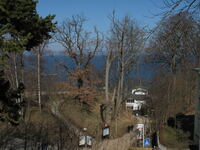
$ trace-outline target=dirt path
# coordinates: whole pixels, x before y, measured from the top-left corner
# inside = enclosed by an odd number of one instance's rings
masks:
[[[82,132],[82,131],[68,120],[64,117],[60,111],[60,109],[61,105],[65,102],[63,99],[62,101],[52,102],[48,103],[51,109],[51,113],[57,118],[61,121],[63,122],[63,123],[69,130],[74,132],[77,137],[79,137],[79,136]]]
[[[134,138],[133,133],[128,133],[123,136],[119,138],[107,140],[104,140],[98,143],[91,148],[86,148],[82,150],[128,150],[129,148],[132,144],[133,138]]]

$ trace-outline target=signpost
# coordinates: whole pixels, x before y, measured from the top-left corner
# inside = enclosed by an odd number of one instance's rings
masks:
[[[87,135],[82,135],[84,136],[80,136],[79,139],[79,146],[82,147],[91,147],[92,145],[92,137]]]
[[[88,135],[87,136],[86,130],[87,132],[87,128],[83,128],[84,134],[80,136],[79,137],[79,147],[91,147],[92,145],[92,137]]]
[[[79,139],[79,145],[80,147],[84,147],[86,143],[85,136],[80,136]]]
[[[137,139],[141,141],[143,144],[143,148],[144,146],[144,124],[140,123],[139,125],[138,123],[136,127],[137,131]]]
[[[148,138],[146,139],[144,139],[144,147],[149,147],[150,145],[150,139]]]
[[[106,124],[105,124],[102,130],[102,138],[105,139],[105,138],[109,138],[110,132],[110,127]]]
[[[86,142],[87,146],[91,147],[92,145],[92,137],[90,136],[86,136]]]
[[[144,134],[144,124],[137,124],[136,128],[137,130],[137,139],[145,139],[143,138]]]

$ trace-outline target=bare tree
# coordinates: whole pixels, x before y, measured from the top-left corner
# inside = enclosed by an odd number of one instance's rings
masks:
[[[163,0],[164,4],[164,8],[165,8],[162,14],[163,18],[161,19],[164,20],[169,17],[176,14],[181,14],[179,15],[186,14],[191,17],[189,18],[194,17],[188,21],[190,21],[190,22],[186,24],[190,24],[190,27],[192,27],[193,30],[189,32],[191,32],[192,36],[190,34],[190,42],[192,41],[191,45],[194,46],[190,49],[192,49],[192,56],[193,54],[196,60],[196,65],[199,65],[200,61],[199,59],[200,57],[199,50],[200,52],[199,45],[199,28],[199,23],[200,5],[200,1],[198,0]],[[181,31],[181,29],[183,28],[179,27]],[[189,29],[190,31],[191,29],[191,28]]]
[[[198,25],[192,16],[186,12],[182,12],[184,13],[177,14],[173,16],[171,16],[164,21],[161,21],[158,30],[155,32],[150,41],[149,48],[152,58],[150,59],[154,62],[162,64],[168,71],[174,74],[179,70],[183,68],[187,65],[186,64],[194,62],[194,59],[191,57],[194,56],[195,50],[197,54],[198,48],[197,50],[196,44],[194,44],[195,39],[197,39],[195,36],[198,26]]]
[[[192,83],[190,76],[192,76],[185,72],[189,72],[191,74],[190,70],[196,61],[198,62],[198,47],[197,44],[193,44],[198,41],[197,34],[198,30],[198,25],[192,15],[186,12],[182,12],[169,17],[162,21],[159,27],[152,38],[150,42],[150,49],[152,53],[152,58],[150,58],[153,62],[158,64],[162,69],[159,74],[161,75],[155,77],[155,81],[153,81],[152,85],[154,91],[152,91],[154,106],[156,108],[157,114],[161,114],[158,119],[162,123],[166,122],[169,117],[174,117],[176,123],[176,114],[182,112],[186,111],[187,106],[192,104],[187,100],[191,99],[189,95],[193,94],[193,89],[188,87],[189,84]],[[165,105],[161,108],[160,104]],[[193,59],[197,57],[197,60]],[[155,85],[158,87],[153,87]],[[165,78],[165,81],[162,79]],[[196,52],[197,54],[193,54]]]
[[[108,50],[106,62],[106,70],[105,83],[105,87],[106,101],[109,102],[109,83],[111,76],[109,73],[111,69],[115,69],[116,76],[115,77],[115,86],[113,90],[114,91],[112,95],[113,95],[112,99],[113,103],[115,99],[115,106],[114,119],[117,114],[118,114],[119,110],[120,107],[124,99],[124,77],[126,73],[133,69],[134,66],[137,60],[138,52],[140,50],[142,50],[144,42],[144,30],[137,25],[129,16],[125,16],[122,20],[118,20],[114,15],[111,18],[111,23],[110,36],[108,39],[108,45],[107,50]]]
[[[193,14],[199,14],[200,3],[199,0],[163,0],[164,4],[164,10],[163,14],[165,17],[168,16],[181,12],[185,12],[185,11],[189,12]]]
[[[200,38],[200,24],[199,24],[195,22],[193,26],[193,32],[191,33],[192,35],[191,42],[191,46],[190,44],[191,48],[191,51],[192,55],[195,59],[195,65],[199,67],[200,63],[200,44],[199,46]]]
[[[83,16],[77,15],[76,16],[72,16],[72,18],[68,19],[64,22],[63,22],[61,26],[57,28],[57,33],[55,36],[55,40],[61,44],[65,49],[64,48],[64,53],[65,55],[73,60],[74,65],[68,64],[63,64],[63,66],[68,73],[70,74],[74,72],[78,72],[81,74],[77,76],[77,84],[78,88],[82,87],[84,83],[83,78],[83,74],[79,72],[81,72],[90,68],[92,63],[92,60],[101,49],[102,38],[98,30],[95,27],[93,33],[89,32],[84,29],[84,24],[86,20]]]

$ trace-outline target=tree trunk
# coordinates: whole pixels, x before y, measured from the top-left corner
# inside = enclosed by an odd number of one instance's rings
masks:
[[[79,90],[82,86],[83,88],[83,80],[80,76],[77,80],[78,88]]]
[[[119,106],[121,99],[121,81],[120,83],[121,80],[118,81],[117,93],[117,97],[115,101],[115,105],[113,106],[115,106],[114,110],[113,119],[116,119],[118,112]]]
[[[16,58],[16,54],[15,53],[13,58],[14,64],[14,68],[15,80],[16,88],[18,88],[19,82],[18,84],[18,79],[17,66]]]
[[[110,101],[109,100],[109,73],[111,64],[109,58],[107,58],[106,63],[106,67],[105,80],[105,90],[106,98],[106,102]]]
[[[21,76],[21,81],[20,82],[24,84],[24,61],[23,52],[21,52],[20,55],[20,62]],[[20,113],[23,117],[24,119],[25,115],[25,110],[24,112],[25,108],[22,108],[20,112]],[[24,100],[24,95],[25,94],[21,93],[20,100],[20,102],[23,102]]]
[[[24,83],[24,60],[23,51],[20,55],[20,59],[21,73],[21,82]]]
[[[41,58],[40,53],[40,49],[39,47],[37,54],[37,76],[38,80],[37,78],[38,81],[37,86],[38,90],[37,88],[38,92],[38,101],[40,112],[41,110],[41,85],[40,76],[41,78],[40,64]]]

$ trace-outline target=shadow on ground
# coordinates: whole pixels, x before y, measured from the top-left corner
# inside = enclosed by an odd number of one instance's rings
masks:
[[[176,125],[175,123],[175,119],[173,118],[169,118],[168,121],[168,126],[172,127],[176,127],[175,126],[180,129],[181,129],[185,132],[189,132],[190,134],[189,138],[192,142],[193,141],[194,133],[194,115],[185,115],[181,113],[179,114],[177,114],[176,117]],[[190,145],[190,150],[198,150],[198,146],[194,145]]]
[[[181,129],[186,132],[189,132],[190,134],[190,140],[193,140],[194,132],[194,115],[189,115],[179,114],[176,116],[177,120],[177,127]]]

